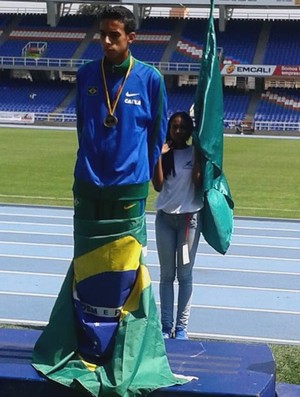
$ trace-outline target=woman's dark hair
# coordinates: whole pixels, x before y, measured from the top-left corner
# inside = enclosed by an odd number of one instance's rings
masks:
[[[100,14],[99,15],[99,24],[102,20],[107,19],[118,20],[123,23],[124,23],[124,29],[126,34],[137,31],[136,30],[136,22],[134,14],[127,8],[123,6],[113,6],[107,5],[105,6],[104,6]]]
[[[189,140],[192,134],[193,128],[193,121],[189,114],[184,111],[180,112],[173,113],[168,122],[166,138],[166,142],[168,143],[172,140],[170,131],[171,127],[171,124],[174,118],[179,117],[181,117],[185,124],[187,128],[188,133],[187,137],[187,141]],[[172,173],[174,177],[176,174],[174,162],[174,155],[173,150],[170,150],[162,156],[162,163],[163,175],[165,179]]]

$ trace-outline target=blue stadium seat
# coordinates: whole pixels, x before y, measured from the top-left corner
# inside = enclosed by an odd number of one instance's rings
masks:
[[[282,20],[280,21],[273,21],[267,46],[263,62],[264,64],[275,65],[300,65],[300,36],[299,21],[294,21],[290,20],[288,21]]]

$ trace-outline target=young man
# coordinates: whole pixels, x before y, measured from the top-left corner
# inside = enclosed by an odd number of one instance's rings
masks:
[[[156,69],[133,58],[128,48],[135,38],[135,22],[133,14],[123,6],[114,7],[106,6],[100,16],[100,38],[104,56],[83,66],[77,73],[77,113],[78,149],[74,175],[74,257],[50,318],[49,324],[35,346],[33,365],[46,376],[69,387],[83,387],[94,396],[126,396],[146,393],[156,388],[183,382],[174,377],[170,370],[166,356],[149,275],[143,259],[142,248],[146,245],[145,220],[145,203],[148,192],[148,184],[165,138],[167,117],[166,112],[166,93],[162,76]]]
[[[77,78],[77,121],[79,146],[75,174],[74,194],[77,199],[82,195],[86,196],[86,188],[96,190],[113,186],[138,185],[146,183],[150,180],[166,134],[167,112],[167,99],[163,79],[158,70],[136,59],[131,55],[129,47],[136,37],[134,16],[127,8],[120,6],[115,7],[106,7],[100,16],[100,39],[104,55],[102,59],[88,63],[79,70]]]

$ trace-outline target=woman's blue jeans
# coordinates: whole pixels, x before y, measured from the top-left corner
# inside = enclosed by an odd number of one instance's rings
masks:
[[[187,329],[190,313],[193,285],[193,268],[201,231],[201,211],[195,213],[183,214],[168,214],[161,210],[157,212],[155,223],[156,233],[156,241],[160,265],[160,289],[161,317],[162,327],[164,332],[168,332],[174,328],[174,282],[177,274],[178,286],[178,296],[177,311],[175,327],[178,329]],[[186,243],[188,247],[189,257],[189,262],[184,265],[183,247]]]

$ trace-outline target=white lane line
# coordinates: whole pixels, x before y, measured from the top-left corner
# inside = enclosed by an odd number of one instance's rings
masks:
[[[55,247],[73,247],[73,244],[54,244],[44,243],[24,242],[13,242],[0,240],[0,244],[7,245],[16,245],[21,246],[19,245],[32,246],[36,246]],[[244,247],[267,248],[285,250],[293,250],[300,251],[300,247],[277,246],[267,245],[246,244],[237,244],[235,243],[230,246],[240,247]],[[157,252],[154,250],[148,250],[148,252]]]
[[[299,237],[288,237],[278,236],[270,236],[252,235],[241,235],[233,234],[232,238],[237,238],[252,239],[254,238],[266,240],[293,240],[300,241],[300,234]]]
[[[208,271],[231,272],[241,273],[258,274],[272,275],[287,276],[300,276],[300,272],[280,271],[263,270],[251,269],[228,268],[212,267],[203,267],[205,266],[196,267],[195,265],[194,270],[202,271],[203,270]],[[69,259],[50,257],[38,257],[17,255],[14,257],[20,258],[40,260],[63,261],[67,262]],[[57,275],[54,273],[50,273],[23,271],[4,270],[0,270],[0,273],[9,273],[30,274],[41,275],[41,276],[50,274],[50,276]],[[156,263],[147,263],[147,268],[160,268],[160,265]],[[0,253],[0,257],[7,257],[11,258],[11,255],[1,255]],[[61,274],[57,274],[58,277]]]
[[[277,275],[281,275],[296,276],[300,276],[300,271],[298,272],[293,272],[277,271],[259,270],[233,268],[208,267],[203,266],[197,267],[195,265],[194,270],[219,271],[222,272],[230,272],[247,273],[256,274]],[[147,266],[149,266],[148,263]]]
[[[300,232],[300,221],[295,221],[295,222],[299,228],[295,229],[294,228],[290,228],[274,227],[275,226],[270,227],[266,227],[250,226],[236,226],[235,225],[234,230],[240,229],[238,230],[251,230],[270,231],[291,232]],[[278,221],[274,221],[275,225],[277,222]],[[287,222],[282,222],[285,223]],[[292,221],[291,223],[293,223]]]
[[[17,325],[37,326],[45,326],[49,323],[46,321],[28,320],[19,320],[8,318],[0,318],[0,323],[6,324]]]
[[[300,250],[300,245],[299,247],[281,246],[275,245],[261,244],[252,244],[248,243],[244,242],[246,243],[231,243],[231,246],[240,247],[251,247],[262,248],[279,249],[285,249],[296,250]]]
[[[28,259],[43,260],[64,261],[68,261],[72,260],[68,258],[56,257],[48,256],[50,257],[42,256],[23,255],[15,254],[14,255],[8,254],[0,254],[0,257],[9,258],[13,258]]]
[[[46,233],[42,232],[24,231],[5,230],[0,230],[0,233],[10,234],[23,235],[30,235],[49,236],[55,236],[68,237],[72,237],[73,235],[73,233],[54,233],[48,232]]]
[[[235,258],[248,259],[263,260],[282,261],[290,261],[299,262],[300,260],[300,258],[295,258],[275,257],[260,256],[252,255],[240,255],[226,254],[226,258]],[[221,254],[207,253],[197,252],[196,256],[207,256],[216,258],[220,258],[222,257]],[[147,251],[150,252],[150,250]],[[152,251],[155,252],[157,251]]]
[[[16,292],[4,291],[0,291],[0,295],[18,296],[34,297],[43,298],[57,298],[58,294],[48,294],[23,292]]]
[[[267,227],[255,226],[245,226],[235,225],[234,230],[240,229],[243,230],[250,230],[271,231],[275,230],[278,231],[282,231],[286,232],[291,231],[296,231],[296,232],[300,231],[300,221],[299,219],[286,219],[278,220],[278,218],[273,219],[271,218],[266,219],[261,217],[265,222],[274,222],[274,225],[278,225],[287,223],[289,224],[296,223],[299,228],[295,229],[291,228],[276,227],[272,226]],[[73,221],[73,212],[74,211],[70,210],[70,216],[63,215],[65,216],[59,215],[50,215],[48,212],[44,214],[38,214],[30,213],[32,214],[20,213],[16,213],[0,212],[0,216],[5,216],[31,218],[67,219],[71,222]],[[147,224],[154,224],[154,220],[151,220],[151,215],[146,216],[147,220]],[[250,219],[243,219],[247,224],[252,222],[256,222],[256,220]],[[69,211],[66,209],[58,209],[57,212],[62,211]],[[155,231],[154,227],[153,229],[148,229],[151,231]],[[5,223],[5,221],[0,221],[0,223]],[[50,207],[50,212],[53,211]],[[16,223],[15,221],[11,223]],[[258,220],[261,218],[257,218]]]
[[[72,216],[50,215],[48,212],[44,214],[22,213],[7,213],[3,212],[2,214],[0,211],[0,216],[22,217],[27,218],[40,218],[59,219],[67,219],[72,221]],[[59,210],[56,212],[62,211],[66,211],[64,210]],[[50,211],[51,213],[51,208]]]
[[[45,277],[64,278],[66,274],[50,273],[35,272],[25,271],[16,271],[4,270],[0,270],[0,274],[18,275],[33,276]]]
[[[232,255],[226,254],[226,257],[231,258],[251,259],[260,260],[270,261],[285,262],[294,262],[299,263],[299,259],[295,258],[270,257],[256,256],[234,255]],[[10,254],[0,253],[0,257],[11,258],[38,259],[47,260],[51,260],[64,261],[69,259],[67,258],[48,256],[32,255]],[[203,257],[207,256],[217,258],[221,258],[221,255],[219,254],[197,253],[197,256],[203,256]],[[159,267],[159,264],[152,264],[152,266],[155,266]],[[199,269],[201,267],[195,266],[196,269]],[[156,253],[156,251],[151,251],[152,252]],[[147,263],[147,266],[149,266],[149,263]],[[149,249],[148,252],[150,252],[150,251]],[[61,244],[60,247],[62,247]]]
[[[274,226],[267,226],[262,227],[257,225],[255,226],[250,226],[250,224],[261,223],[272,223],[277,226],[278,225],[287,224],[292,225],[296,224],[298,226],[300,223],[300,217],[294,218],[272,218],[258,217],[260,216],[255,217],[251,217],[247,218],[242,216],[238,216],[234,218],[234,230],[239,228],[244,229],[273,230]],[[147,223],[153,225],[155,224],[155,212],[153,215],[149,214],[147,216]],[[277,228],[276,226],[276,230],[294,230],[289,228],[285,229]],[[247,226],[238,225],[237,222],[245,223]],[[296,210],[290,210],[294,212]]]
[[[235,209],[238,210],[257,210],[268,211],[271,209],[267,207],[244,207],[236,206]],[[272,211],[284,212],[288,213],[289,212],[293,212],[297,213],[300,211],[297,209],[279,208],[272,208]]]
[[[236,289],[241,290],[258,291],[262,291],[266,292],[267,291],[274,292],[278,292],[293,293],[298,294],[300,293],[300,289],[295,289],[275,288],[265,287],[245,286],[235,285],[217,284],[193,283],[194,288],[196,287],[222,289]],[[154,284],[157,281],[153,281]]]
[[[233,334],[208,333],[188,332],[190,339],[204,339],[223,340],[240,341],[247,342],[247,341],[263,343],[286,344],[300,345],[300,340],[287,339],[277,338],[271,338],[260,336],[255,337],[246,335],[242,336]],[[0,323],[5,324],[17,325],[24,326],[24,325],[29,326],[39,326],[43,327],[47,325],[49,321],[26,320],[28,319],[20,320],[9,318],[0,318]]]
[[[287,344],[300,345],[300,340],[286,339],[275,338],[261,337],[259,336],[255,337],[246,335],[244,336],[232,334],[224,334],[210,333],[206,333],[188,332],[189,336],[196,339],[199,338],[207,339],[226,340],[244,341],[261,342],[279,344]]]
[[[73,199],[69,197],[66,198],[62,197],[54,197],[40,196],[36,196],[18,195],[14,195],[0,194],[0,197],[9,198],[13,198],[32,199],[39,199],[46,200],[65,201],[70,201],[72,204],[73,200]]]
[[[51,235],[58,236],[68,236],[72,237],[74,233],[62,233],[40,232],[36,232],[29,230],[22,231],[18,230],[4,229],[0,229],[0,233],[14,234],[19,235],[30,235],[53,236]],[[233,237],[236,238],[240,238],[251,239],[255,238],[267,240],[292,240],[300,241],[300,237],[292,237],[272,236],[250,235],[240,235],[234,234]],[[72,225],[65,225],[47,224],[43,224],[38,223],[29,225],[31,226],[42,226],[53,227],[58,228],[62,226],[67,227],[73,229]],[[30,224],[18,222],[14,223],[18,228],[21,224],[28,225]],[[150,242],[156,242],[156,238],[148,238],[147,241]],[[207,244],[205,241],[201,240],[199,244]],[[233,243],[230,245],[238,245]],[[263,246],[262,244],[257,246]],[[0,223],[1,225],[1,220]],[[251,244],[246,244],[249,245]]]
[[[268,231],[289,232],[300,232],[300,227],[296,229],[292,228],[272,227],[245,226],[244,226],[235,226],[233,234],[236,235],[234,231],[238,230],[253,230]],[[28,218],[54,219],[58,219],[60,220],[65,219],[70,221],[71,227],[73,222],[73,217],[61,216],[36,215],[24,214],[18,214],[17,216]],[[47,223],[27,222],[23,221],[23,222],[14,221],[0,220],[0,224],[16,224],[16,225],[20,224],[29,225],[43,225],[66,226],[65,224]],[[152,228],[148,227],[149,232],[155,232],[155,228],[151,229]],[[154,222],[146,220],[148,225]],[[239,236],[246,236],[248,235],[242,234]],[[15,215],[11,214],[14,219]],[[258,237],[266,237],[262,236],[258,235]],[[1,215],[7,215],[6,213]],[[297,225],[298,227],[298,222]]]
[[[217,284],[193,283],[194,290],[196,287],[203,288],[225,289],[240,290],[242,290],[270,292],[276,292],[285,293],[298,294],[300,293],[300,289],[296,289],[274,288],[266,287],[244,286],[237,285]],[[155,280],[151,280],[152,284],[159,284],[160,282]],[[176,281],[174,284],[176,287],[178,284]]]
[[[194,269],[195,270],[203,271],[202,270],[208,271],[231,272],[243,273],[258,274],[275,275],[288,276],[300,276],[300,272],[281,271],[267,270],[248,269],[242,268],[231,268],[213,267],[199,266],[195,266]],[[64,261],[69,261],[69,259],[53,257],[32,256],[18,255],[13,255],[15,256],[10,255],[0,254],[0,257],[7,257],[9,258],[14,257],[19,258],[39,260]],[[147,263],[147,267],[154,268],[160,268],[160,265],[156,263]],[[11,273],[15,271],[0,270],[0,272],[7,272]],[[48,273],[35,273],[43,275]],[[26,274],[29,272],[20,272]],[[48,274],[53,275],[53,272]]]
[[[25,242],[14,242],[4,241],[0,241],[0,245],[2,244],[8,246],[6,245],[21,246],[29,246],[48,247],[58,247],[65,248],[73,247],[73,244],[55,244],[43,243]]]
[[[300,311],[286,310],[265,309],[255,308],[247,308],[231,306],[208,305],[199,305],[193,304],[191,308],[202,309],[216,310],[233,311],[252,312],[271,313],[275,314],[294,315],[300,315]]]
[[[62,227],[69,227],[67,228],[73,227],[72,222],[70,224],[66,224],[48,223],[43,223],[25,222],[7,221],[0,221],[0,224],[16,225],[16,226],[20,225],[37,226],[44,226],[48,227],[51,226],[59,228]],[[30,232],[31,231],[27,232],[30,233]]]
[[[192,304],[192,309],[204,309],[215,310],[232,311],[236,311],[256,313],[282,314],[285,315],[300,315],[300,311],[284,310],[267,309],[253,308],[247,308],[231,306],[207,305],[202,305]],[[36,298],[57,298],[58,294],[42,294],[32,293],[20,292],[0,291],[0,295],[19,296],[29,297]],[[158,300],[155,305],[160,306],[160,302]]]
[[[246,286],[238,285],[217,284],[201,283],[194,283],[193,285],[194,289],[199,288],[211,288],[215,289],[238,290],[256,291],[271,292],[284,293],[295,294],[299,294],[300,290],[298,289],[275,288],[265,287]],[[47,274],[31,272],[20,272],[0,271],[0,273],[11,274],[17,274],[27,276],[41,276],[50,277],[63,278],[66,276],[63,274],[59,274],[55,273],[51,274]],[[151,279],[151,284],[159,285],[160,281]],[[5,293],[4,291],[0,291],[0,294]],[[177,282],[175,282],[175,286],[178,286]]]

